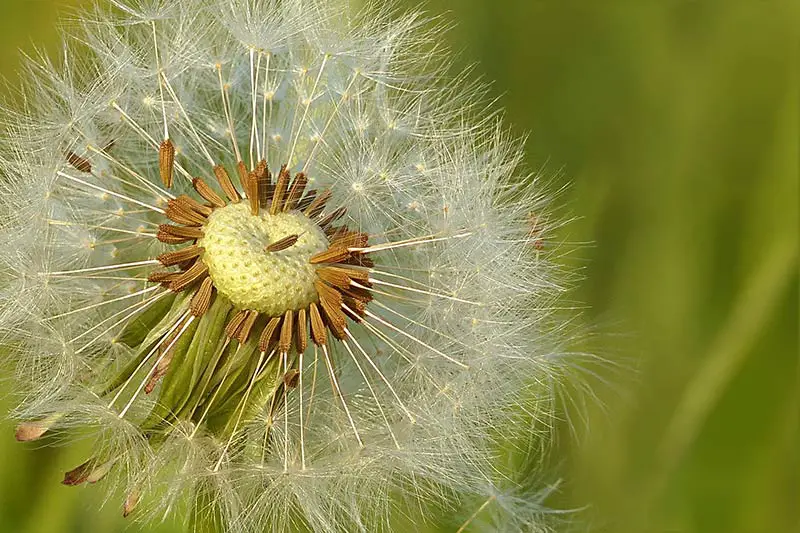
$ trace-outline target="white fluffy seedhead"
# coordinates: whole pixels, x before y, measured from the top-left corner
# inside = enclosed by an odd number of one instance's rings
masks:
[[[395,514],[426,516],[425,506],[457,509],[462,502],[503,501],[533,529],[541,512],[535,497],[526,512],[513,478],[497,461],[505,445],[520,449],[547,432],[564,328],[551,311],[565,279],[549,260],[548,234],[553,228],[537,178],[521,173],[522,147],[484,106],[482,87],[453,75],[439,44],[441,28],[420,16],[373,9],[352,15],[340,3],[314,0],[118,0],[82,15],[82,28],[67,37],[61,58],[29,60],[19,110],[6,109],[0,161],[0,340],[18,360],[20,440],[95,431],[97,453],[64,478],[71,485],[113,474],[126,491],[125,513],[152,517],[183,508],[196,520],[219,524],[231,531],[376,531],[389,528]]]

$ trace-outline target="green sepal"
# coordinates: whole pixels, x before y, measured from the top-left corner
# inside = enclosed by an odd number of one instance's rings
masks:
[[[139,349],[134,357],[112,378],[104,385],[94,392],[99,396],[104,396],[115,390],[129,379],[155,345],[170,328],[174,326],[175,322],[186,310],[185,302],[187,297],[186,293],[181,293],[176,296],[171,293],[164,298],[169,305],[159,306],[160,315],[153,314],[147,321],[153,323],[152,329],[138,341]],[[157,321],[152,321],[155,316],[159,317]],[[153,312],[152,308],[146,312]]]
[[[237,382],[243,382],[248,383],[252,378],[256,370],[255,366],[258,362],[257,352],[258,342],[258,336],[252,335],[245,344],[236,347],[214,377],[211,388],[213,392],[208,396],[207,401],[213,399],[205,423],[209,431],[215,434],[227,424],[227,420],[235,415],[236,408],[239,404],[242,394],[232,394],[231,389],[235,391]],[[202,411],[205,411],[208,406],[203,406]]]
[[[251,336],[245,344],[239,344],[234,348],[230,349],[223,366],[213,377],[211,384],[212,389],[219,389],[219,395],[226,399],[232,384],[242,375],[243,370],[257,362],[256,354],[258,342],[257,336]],[[248,379],[253,373],[248,373],[243,379]]]
[[[225,311],[221,309],[214,314],[214,318],[210,325],[207,336],[198,342],[198,353],[191,366],[192,386],[185,389],[178,416],[182,419],[191,419],[203,397],[209,390],[208,385],[225,352],[230,349],[230,344],[225,335],[225,330],[232,307],[225,299],[226,304]],[[212,308],[207,315],[211,314]]]
[[[224,438],[229,438],[234,431],[238,421],[238,430],[253,421],[260,411],[270,403],[276,394],[282,402],[283,373],[278,371],[281,365],[280,357],[273,356],[266,363],[262,364],[262,368],[257,379],[251,389],[245,405],[240,404],[247,392],[252,374],[244,381],[234,393],[231,393],[227,404],[221,407],[220,413],[234,413],[226,419],[221,418],[209,420],[209,424],[213,424]],[[276,402],[276,407],[281,404]]]
[[[167,380],[176,374],[182,366],[187,351],[194,338],[196,332],[201,321],[194,320],[186,329],[173,347],[173,355],[166,374],[163,380],[161,391],[158,399],[147,418],[141,425],[142,430],[150,429],[164,420],[174,411],[174,407],[170,402],[170,396],[163,392],[171,387],[180,387],[183,383],[173,383]]]
[[[170,292],[148,307],[140,313],[132,320],[128,322],[117,337],[117,341],[130,347],[135,347],[141,344],[145,338],[159,323],[163,318],[171,309],[176,298],[176,293]]]
[[[198,386],[198,380],[201,372],[208,366],[215,365],[214,356],[219,351],[224,340],[224,330],[232,307],[226,299],[218,295],[206,313],[200,318],[198,327],[185,351],[181,355],[181,360],[177,365],[174,359],[161,387],[159,403],[169,407],[168,411],[162,414],[161,419],[156,418],[148,419],[150,429],[163,422],[165,417],[169,415],[174,418],[181,418],[184,408],[193,392]]]

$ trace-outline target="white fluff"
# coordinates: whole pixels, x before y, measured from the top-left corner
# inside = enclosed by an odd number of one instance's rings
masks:
[[[21,108],[5,110],[0,169],[0,339],[14,355],[22,401],[16,416],[26,420],[58,415],[53,431],[83,428],[96,432],[102,453],[119,458],[111,476],[127,490],[138,490],[155,517],[185,506],[192,495],[207,491],[231,531],[376,531],[388,529],[398,512],[424,519],[432,503],[460,509],[461,522],[488,496],[505,492],[518,526],[538,530],[539,499],[526,499],[498,458],[503,445],[525,446],[532,434],[547,434],[552,408],[551,398],[566,333],[552,310],[566,280],[537,245],[553,227],[538,178],[521,170],[522,143],[509,135],[485,103],[483,87],[451,73],[446,53],[439,48],[442,29],[419,15],[372,9],[354,15],[336,2],[320,0],[121,0],[83,15],[82,28],[66,37],[62,56],[28,61]],[[146,262],[167,249],[151,236],[163,219],[156,210],[166,201],[158,174],[157,144],[164,137],[164,120],[178,153],[173,194],[190,190],[190,176],[211,177],[211,161],[225,163],[232,172],[237,149],[248,166],[265,156],[274,171],[288,160],[290,169],[307,171],[313,187],[333,189],[332,206],[347,205],[350,226],[371,234],[370,245],[431,235],[441,240],[376,253],[376,299],[367,309],[386,323],[350,324],[352,356],[340,342],[330,348],[344,394],[363,445],[361,449],[318,355],[313,409],[305,433],[305,470],[299,460],[298,393],[292,395],[272,430],[281,446],[262,456],[266,412],[240,431],[234,448],[205,435],[202,428],[176,426],[165,444],[153,450],[136,427],[155,401],[141,394],[125,417],[90,391],[98,376],[124,365],[133,354],[114,340],[129,307],[148,298],[145,267],[101,270],[106,265]],[[302,393],[305,408],[311,399],[313,346],[306,353]],[[66,162],[69,151],[92,162],[93,175],[82,173]],[[219,76],[230,101],[231,120],[226,119]],[[355,344],[368,351],[383,380]],[[111,161],[100,152],[113,141]],[[159,67],[169,84],[159,84]]]

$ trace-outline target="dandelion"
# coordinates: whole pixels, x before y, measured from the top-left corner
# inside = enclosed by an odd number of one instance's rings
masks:
[[[374,531],[388,528],[398,513],[425,520],[432,504],[451,509],[476,501],[463,520],[501,501],[512,478],[498,465],[499,443],[523,443],[547,428],[563,328],[552,317],[560,272],[548,261],[546,200],[535,179],[521,172],[522,149],[483,100],[484,88],[450,72],[447,54],[439,46],[441,27],[422,16],[372,9],[353,15],[340,5],[314,0],[120,0],[84,13],[57,60],[43,56],[29,60],[18,108],[6,108],[0,179],[0,337],[16,361],[20,395],[18,440],[93,438],[94,454],[64,476],[65,485],[102,482],[123,491],[124,514],[153,519],[186,511],[195,529],[237,531]],[[524,515],[524,497],[504,498],[518,518]],[[542,511],[538,500],[529,504],[532,516]]]

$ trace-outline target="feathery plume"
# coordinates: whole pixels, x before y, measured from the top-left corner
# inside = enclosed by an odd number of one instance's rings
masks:
[[[499,444],[544,429],[550,414],[548,385],[563,335],[551,309],[562,289],[559,269],[548,261],[546,198],[536,179],[521,173],[522,143],[511,138],[484,102],[483,86],[449,74],[448,56],[439,46],[441,27],[417,14],[374,9],[342,17],[342,4],[320,0],[115,0],[83,14],[80,28],[67,36],[60,59],[41,58],[27,62],[23,108],[5,108],[0,168],[0,339],[16,360],[20,393],[18,440],[31,441],[53,433],[94,432],[95,454],[64,476],[65,485],[102,481],[125,490],[124,515],[161,516],[188,499],[191,519],[230,531],[376,531],[389,527],[395,502],[412,497],[420,509],[463,501],[503,501],[496,457]]]

